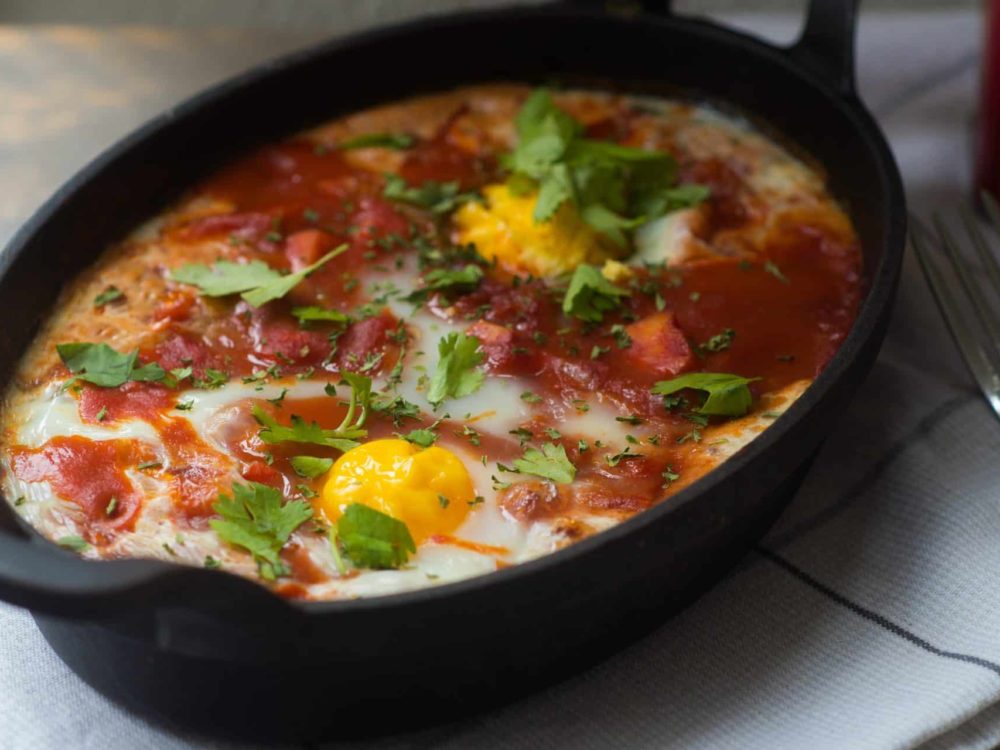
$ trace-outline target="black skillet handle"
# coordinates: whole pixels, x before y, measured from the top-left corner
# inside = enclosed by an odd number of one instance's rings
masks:
[[[88,620],[99,620],[158,606],[177,600],[204,604],[206,609],[238,601],[243,611],[291,610],[284,602],[254,582],[220,571],[210,571],[153,560],[131,559],[108,561],[82,561],[73,553],[57,549],[39,537],[24,537],[0,528],[0,601],[25,607],[41,614]]]
[[[791,58],[802,66],[810,69],[834,86],[838,93],[848,96],[856,96],[855,75],[855,36],[859,0],[810,0],[807,17],[801,36],[788,51]]]
[[[855,96],[855,33],[859,0],[808,0],[808,13],[801,36],[787,51],[788,56],[797,64],[807,69],[828,83],[842,96]],[[671,8],[672,0],[641,0],[637,2],[626,0],[567,0],[567,4],[582,7],[603,8],[613,12],[626,13],[640,11],[646,15],[670,17],[674,15]]]

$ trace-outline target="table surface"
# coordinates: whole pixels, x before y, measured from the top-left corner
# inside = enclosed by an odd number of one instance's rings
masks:
[[[100,151],[152,115],[192,93],[258,61],[308,44],[330,33],[222,29],[116,28],[0,26],[0,215],[0,246],[57,186]],[[964,199],[970,180],[970,130],[975,101],[980,25],[978,13],[962,12],[877,12],[863,14],[859,37],[859,78],[861,94],[886,131],[905,177],[911,209],[919,213]],[[23,611],[0,604],[0,736],[17,727],[17,747],[48,748],[63,742],[66,730],[84,714],[91,718],[79,735],[77,747],[188,747],[187,740],[153,729],[98,697],[54,658]],[[881,356],[887,362],[921,351],[928,329],[940,333],[941,324],[911,258],[907,260],[892,336]],[[796,21],[787,15],[731,15],[731,22],[772,38],[791,39]],[[964,383],[965,373],[953,352],[945,352],[927,365],[946,379]],[[43,714],[40,705],[51,706],[55,699],[66,711]],[[545,696],[526,699],[544,703]]]

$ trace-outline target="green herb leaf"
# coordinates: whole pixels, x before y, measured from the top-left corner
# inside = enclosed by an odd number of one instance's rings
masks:
[[[716,353],[729,349],[736,335],[734,330],[730,328],[726,328],[719,334],[712,336],[705,342],[697,347],[703,352]]]
[[[196,286],[203,295],[215,297],[241,293],[242,298],[254,307],[259,307],[273,300],[281,298],[308,276],[336,256],[346,251],[348,244],[342,244],[322,257],[315,263],[294,273],[283,275],[266,264],[257,260],[246,263],[235,263],[223,260],[210,267],[200,264],[187,264],[173,271],[170,276],[173,280]]]
[[[202,264],[186,264],[172,271],[170,276],[173,280],[198,287],[201,294],[205,296],[216,297],[224,296],[256,289],[281,279],[281,274],[262,261],[256,260],[246,263],[236,263],[222,259],[210,267]]]
[[[791,283],[789,279],[774,262],[768,260],[764,262],[763,267],[765,271],[773,276],[786,285]]]
[[[437,214],[449,213],[462,203],[481,199],[477,192],[461,192],[458,181],[444,183],[431,180],[424,181],[419,187],[408,185],[403,177],[390,173],[384,175],[386,183],[383,193],[384,197],[423,208]]]
[[[94,307],[98,308],[124,297],[124,293],[113,285],[108,287],[102,292],[95,296],[93,303]]]
[[[271,444],[286,442],[292,442],[332,447],[345,452],[359,445],[357,438],[366,437],[366,430],[353,430],[344,431],[324,429],[315,422],[306,423],[299,415],[292,415],[290,426],[282,425],[256,405],[252,409],[252,415],[263,427],[258,436],[265,442]]]
[[[306,423],[299,415],[291,415],[291,424],[287,426],[281,424],[258,405],[252,406],[251,413],[263,428],[259,433],[259,437],[266,443],[294,442],[321,445],[346,451],[360,444],[356,441],[367,436],[367,432],[364,428],[371,406],[371,379],[346,371],[342,373],[343,382],[351,386],[351,394],[346,413],[340,425],[334,430],[324,429],[315,422]]]
[[[558,483],[569,483],[574,480],[576,473],[576,468],[569,460],[562,445],[547,443],[542,445],[541,450],[530,448],[526,450],[522,458],[516,459],[513,463],[514,468],[519,472],[537,476],[552,480]]]
[[[333,466],[333,459],[329,458],[321,458],[303,455],[292,457],[290,461],[293,468],[298,475],[307,478],[314,478],[326,473]]]
[[[427,397],[429,402],[436,406],[447,398],[460,398],[476,391],[480,388],[485,378],[484,373],[477,367],[484,361],[485,356],[480,347],[479,339],[464,333],[454,332],[440,339],[438,346],[439,360],[431,380]]]
[[[629,296],[629,292],[609,282],[596,267],[582,263],[575,270],[564,298],[562,306],[563,312],[588,322],[602,322],[605,313],[617,308],[621,303],[621,298]]]
[[[418,405],[411,402],[401,396],[397,396],[390,401],[381,400],[377,401],[372,404],[372,410],[390,415],[395,426],[399,427],[402,421],[407,418],[414,419],[418,418],[420,413],[420,409]]]
[[[278,490],[259,483],[252,482],[247,485],[234,484],[232,490],[234,495],[230,496],[220,493],[218,500],[212,507],[222,518],[210,520],[209,525],[223,541],[236,546],[242,547],[251,553],[257,561],[261,577],[270,580],[288,573],[287,567],[280,561],[279,553],[293,531],[314,515],[308,502],[299,500],[282,503],[283,497]]]
[[[167,373],[157,364],[151,363],[137,368],[138,349],[123,355],[105,344],[80,343],[56,344],[57,352],[65,365],[76,378],[103,387],[117,387],[129,381],[162,381]]]
[[[405,524],[397,519],[361,504],[355,503],[347,506],[337,525],[337,535],[346,553],[354,564],[363,568],[386,569],[398,568],[406,562],[411,554],[416,552],[416,546]]]
[[[349,246],[345,243],[332,250],[314,263],[299,271],[282,276],[277,279],[250,290],[243,292],[241,296],[246,302],[255,307],[259,307],[269,302],[282,297],[312,273],[316,271],[330,260],[346,251]]]
[[[550,220],[563,204],[569,202],[576,206],[584,222],[622,246],[626,241],[626,232],[669,211],[697,204],[709,196],[708,188],[698,185],[676,185],[677,169],[674,160],[667,154],[582,137],[583,129],[571,116],[557,107],[548,91],[539,88],[527,98],[515,121],[519,143],[501,162],[512,172],[507,188],[519,196],[538,190],[533,218],[538,222]]]
[[[741,416],[747,413],[752,405],[752,396],[747,385],[761,378],[747,378],[730,374],[697,372],[683,375],[673,379],[656,383],[652,389],[652,393],[668,396],[684,389],[692,389],[702,391],[709,395],[697,412],[708,415],[733,416]]]
[[[304,307],[294,307],[291,311],[292,315],[297,318],[301,326],[302,325],[312,322],[347,323],[351,320],[347,314],[337,310],[327,309],[316,306],[306,306]]]
[[[225,372],[209,368],[205,370],[205,377],[200,379],[195,379],[194,384],[197,388],[208,389],[215,389],[223,387],[229,381],[229,374]]]
[[[406,149],[413,145],[415,139],[407,134],[372,133],[355,136],[340,143],[339,148],[343,150],[378,147],[400,150]]]
[[[428,272],[424,277],[424,286],[412,292],[401,299],[414,304],[421,304],[429,298],[432,293],[437,291],[452,290],[470,291],[479,284],[484,275],[483,271],[478,265],[468,264],[464,268],[455,270],[443,269],[435,269]]]
[[[60,547],[76,552],[83,552],[90,548],[90,544],[80,536],[74,535],[69,535],[57,539],[56,542]]]
[[[402,439],[425,448],[429,447],[434,444],[438,436],[437,433],[430,429],[415,429],[406,434],[400,435]]]

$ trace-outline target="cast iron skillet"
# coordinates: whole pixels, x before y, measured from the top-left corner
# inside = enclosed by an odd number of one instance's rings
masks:
[[[854,0],[813,0],[803,36],[791,49],[778,48],[707,23],[673,17],[663,2],[621,14],[583,3],[460,14],[423,20],[331,42],[256,69],[167,112],[104,154],[56,194],[15,237],[0,263],[0,290],[5,319],[0,339],[0,385],[6,383],[60,289],[107,246],[165,205],[206,171],[245,149],[349,111],[422,92],[489,80],[604,82],[624,90],[681,92],[727,103],[770,125],[819,159],[829,171],[834,193],[848,208],[862,241],[869,289],[854,328],[833,361],[789,412],[739,454],[673,499],[593,538],[542,559],[480,578],[418,592],[360,601],[301,604],[281,600],[253,583],[227,574],[149,561],[85,562],[45,542],[17,522],[7,503],[0,503],[0,598],[31,608],[45,637],[65,662],[99,691],[148,716],[218,734],[287,739],[380,733],[482,709],[583,668],[675,611],[719,577],[759,536],[791,496],[810,458],[872,363],[884,334],[902,257],[905,209],[898,173],[883,137],[853,91]]]

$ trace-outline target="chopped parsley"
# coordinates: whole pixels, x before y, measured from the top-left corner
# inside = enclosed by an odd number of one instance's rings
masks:
[[[420,409],[418,405],[411,402],[400,396],[396,396],[392,401],[377,401],[372,403],[372,410],[390,415],[393,421],[395,427],[399,427],[402,421],[407,418],[416,419],[420,416]]]
[[[765,271],[773,276],[781,282],[785,284],[791,284],[790,280],[780,269],[776,264],[769,260],[764,262],[763,267]]]
[[[205,378],[195,378],[194,383],[195,387],[203,389],[215,389],[223,387],[228,381],[230,377],[228,373],[218,370],[209,368],[205,369]]]
[[[669,486],[673,482],[680,478],[680,474],[674,471],[671,466],[667,466],[661,474],[664,480],[664,486]]]
[[[627,297],[630,293],[607,280],[596,267],[581,263],[575,270],[563,300],[562,307],[563,312],[588,322],[601,322],[606,313],[620,306],[621,297]]]
[[[305,500],[296,500],[283,503],[282,494],[277,489],[255,482],[246,485],[234,484],[231,497],[220,493],[218,500],[212,507],[221,518],[210,520],[209,525],[224,542],[244,548],[252,554],[257,563],[260,576],[268,581],[289,573],[288,567],[279,559],[279,554],[292,532],[314,515],[311,506]]]
[[[441,338],[438,345],[439,360],[430,381],[430,386],[427,396],[428,402],[436,407],[447,398],[460,398],[476,391],[481,387],[485,377],[479,366],[484,360],[485,356],[480,347],[480,339],[463,333],[455,332]]]
[[[70,535],[59,538],[56,542],[60,547],[76,552],[86,551],[90,546],[86,540],[77,535]]]
[[[730,328],[725,328],[722,332],[711,337],[697,348],[704,353],[717,353],[729,349],[736,335],[734,330]]]
[[[403,298],[403,300],[417,305],[422,304],[435,292],[444,291],[470,291],[478,285],[484,274],[482,269],[478,265],[468,264],[463,268],[455,270],[441,269],[435,269],[428,272],[424,277],[424,286],[415,290]]]
[[[96,309],[118,300],[124,298],[124,293],[113,285],[108,287],[102,292],[95,296],[93,301],[93,305]]]
[[[513,463],[514,469],[522,473],[529,474],[552,480],[558,483],[571,483],[576,477],[576,468],[569,460],[562,445],[546,443],[541,446],[541,450],[534,448],[528,448],[522,457],[517,459]]]
[[[384,197],[400,202],[411,204],[428,210],[436,214],[447,214],[463,203],[481,198],[474,192],[461,192],[459,183],[455,181],[444,183],[432,180],[425,181],[419,186],[411,186],[399,175],[387,173],[384,175],[386,183],[383,193]]]
[[[525,391],[520,394],[520,399],[527,403],[539,403],[543,400],[541,396],[529,391]]]
[[[419,446],[425,448],[429,447],[434,444],[438,436],[432,429],[414,429],[408,433],[400,435],[402,439]]]
[[[316,306],[293,307],[291,313],[299,322],[303,327],[312,322],[325,322],[341,324],[349,322],[351,318],[346,314],[337,310],[327,309]]]
[[[396,150],[403,150],[412,146],[415,141],[412,135],[404,134],[376,133],[369,133],[353,137],[338,144],[338,148],[342,150],[351,150],[361,148],[369,148],[378,147]]]
[[[631,452],[627,447],[620,452],[614,455],[608,454],[605,455],[605,460],[609,467],[616,467],[621,461],[639,458],[643,458],[643,454]]]

